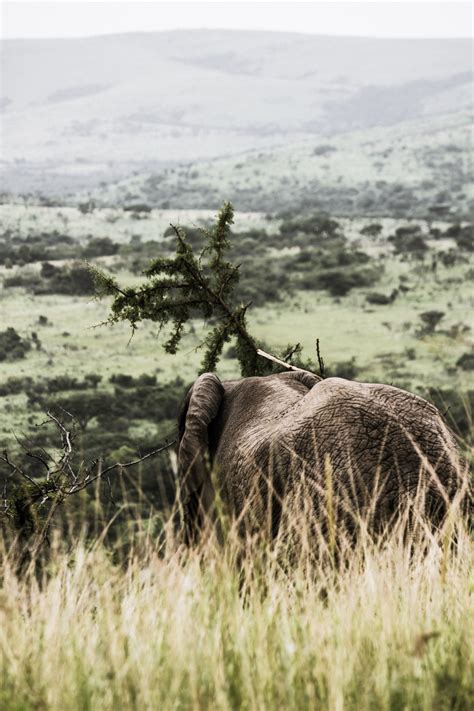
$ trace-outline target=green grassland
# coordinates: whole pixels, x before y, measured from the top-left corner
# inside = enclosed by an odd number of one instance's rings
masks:
[[[289,343],[301,343],[306,357],[315,358],[315,339],[319,338],[327,369],[332,372],[338,364],[354,360],[359,380],[379,380],[415,390],[437,387],[466,391],[470,386],[470,372],[455,366],[458,359],[472,348],[472,318],[473,296],[469,281],[470,264],[468,258],[447,267],[440,262],[434,272],[431,265],[433,255],[457,247],[451,238],[432,239],[427,229],[447,230],[449,223],[385,219],[381,221],[381,233],[375,237],[362,232],[372,222],[367,218],[341,218],[339,222],[349,244],[366,251],[380,276],[376,284],[352,289],[348,294],[337,298],[322,290],[293,290],[281,294],[281,300],[250,308],[249,314],[251,332],[271,349],[278,351]],[[103,377],[103,387],[113,373],[156,374],[161,383],[180,376],[186,384],[194,379],[202,356],[198,348],[204,333],[204,324],[196,321],[177,356],[166,355],[161,346],[163,340],[152,323],[143,323],[130,341],[131,331],[125,324],[103,325],[108,316],[108,303],[89,296],[82,297],[60,294],[33,294],[22,288],[3,288],[1,294],[2,326],[13,326],[21,335],[37,332],[42,348],[30,350],[24,360],[4,361],[0,364],[2,381],[12,377],[46,378],[61,375],[80,377],[93,372]],[[82,244],[90,234],[125,243],[138,235],[143,241],[156,240],[156,255],[160,252],[163,233],[170,221],[180,224],[204,224],[210,212],[155,211],[141,219],[134,219],[121,210],[97,209],[91,214],[83,214],[74,208],[3,205],[1,209],[4,226],[26,238],[38,232],[56,231],[70,236]],[[394,255],[387,238],[400,226],[419,225],[425,235],[428,251],[423,260]],[[3,439],[10,440],[12,431],[24,431],[26,426],[25,394],[3,397],[5,415],[0,426]],[[282,219],[267,220],[262,214],[237,214],[235,230],[264,229],[275,236]],[[131,274],[115,256],[98,258],[100,266],[115,270],[119,284],[128,285],[140,282],[140,276]],[[420,335],[422,312],[437,310],[445,315],[434,333]],[[368,304],[365,297],[373,291],[388,295],[402,283],[406,286],[392,303],[381,305]],[[298,252],[299,247],[269,248],[266,259],[285,268],[287,256]],[[222,378],[238,376],[236,361],[223,357],[217,371]],[[8,269],[2,267],[0,274],[4,280],[12,273],[34,272],[39,269],[39,263]],[[256,276],[256,289],[266,281],[263,270]],[[40,316],[47,317],[47,325],[40,325]]]

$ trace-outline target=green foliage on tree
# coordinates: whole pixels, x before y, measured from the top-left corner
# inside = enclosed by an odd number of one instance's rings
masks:
[[[165,352],[176,354],[188,323],[192,318],[201,317],[211,327],[203,343],[204,355],[200,372],[214,371],[223,350],[224,344],[235,338],[236,354],[243,377],[269,372],[270,365],[257,355],[257,343],[248,330],[245,314],[251,302],[244,303],[237,297],[236,290],[239,280],[239,265],[234,265],[228,258],[230,229],[233,223],[234,209],[227,201],[218,214],[213,228],[200,230],[204,240],[204,247],[197,253],[184,231],[178,227],[173,227],[176,238],[176,251],[174,256],[157,257],[145,272],[146,283],[134,288],[120,288],[115,279],[101,271],[94,269],[99,295],[114,295],[109,322],[128,321],[135,330],[140,322],[146,319],[159,323],[160,329],[170,327],[171,331],[164,345]]]

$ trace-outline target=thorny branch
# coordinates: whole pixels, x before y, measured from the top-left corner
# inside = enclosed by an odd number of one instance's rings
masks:
[[[237,341],[237,357],[244,375],[253,375],[258,370],[257,345],[248,330],[245,318],[249,304],[240,303],[234,291],[239,279],[239,266],[227,261],[227,252],[230,247],[229,237],[234,213],[231,204],[226,202],[218,215],[214,226],[209,229],[200,229],[206,245],[199,253],[195,253],[185,234],[179,227],[172,225],[176,239],[175,256],[160,256],[154,259],[150,266],[144,273],[147,281],[135,288],[120,289],[112,276],[93,269],[100,294],[113,296],[109,323],[126,319],[134,330],[140,321],[148,319],[158,323],[160,329],[171,324],[171,333],[163,348],[169,353],[176,353],[187,326],[192,319],[201,316],[209,330],[201,345],[205,349],[201,371],[214,370],[226,342],[235,337]]]
[[[120,471],[134,466],[164,451],[176,443],[176,438],[130,462],[115,463],[103,468],[103,458],[94,459],[87,467],[83,462],[75,461],[74,443],[76,435],[75,419],[67,411],[63,412],[72,419],[68,427],[61,417],[48,411],[46,420],[43,425],[53,423],[59,435],[60,446],[55,457],[41,448],[40,453],[32,452],[25,444],[18,442],[28,457],[39,463],[46,471],[43,477],[34,477],[22,466],[12,460],[6,449],[0,455],[0,460],[10,471],[5,480],[2,493],[2,507],[0,514],[7,518],[19,532],[20,536],[26,537],[25,530],[30,527],[36,535],[34,546],[35,553],[47,539],[50,526],[54,515],[59,506],[69,497],[85,489],[95,482],[103,478],[110,483],[109,474],[114,471]],[[32,522],[46,506],[47,512],[41,527],[35,527]],[[9,485],[13,483],[13,488],[9,492]]]

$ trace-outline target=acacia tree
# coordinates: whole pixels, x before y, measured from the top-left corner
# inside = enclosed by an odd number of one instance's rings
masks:
[[[197,255],[181,227],[172,226],[176,236],[176,251],[173,257],[157,257],[144,273],[146,278],[143,284],[134,288],[121,288],[113,277],[93,267],[99,295],[113,295],[109,322],[128,321],[134,332],[140,322],[147,319],[158,323],[160,328],[171,327],[170,334],[163,344],[166,353],[176,353],[187,326],[193,318],[200,317],[210,326],[202,346],[205,354],[199,372],[214,371],[226,343],[235,338],[236,354],[243,377],[266,374],[277,368],[278,359],[269,360],[261,357],[262,352],[256,339],[249,333],[246,316],[250,303],[243,303],[238,297],[239,265],[235,265],[228,259],[231,226],[233,222],[234,212],[232,205],[227,201],[218,213],[215,224],[210,228],[200,230],[205,241],[204,247]],[[284,357],[300,358],[301,348],[297,346],[289,349]],[[280,361],[278,367],[292,367]]]

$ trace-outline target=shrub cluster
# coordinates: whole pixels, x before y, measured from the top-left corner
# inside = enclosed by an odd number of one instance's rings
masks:
[[[4,287],[22,287],[30,291],[34,294],[64,294],[77,296],[86,295],[93,295],[95,291],[94,279],[87,265],[79,262],[75,262],[61,266],[57,266],[48,262],[43,262],[40,273],[25,271],[20,271],[4,280]]]
[[[0,235],[0,264],[10,267],[46,261],[80,259],[86,259],[112,255],[118,253],[119,245],[107,237],[97,237],[89,236],[85,245],[81,245],[77,240],[56,230],[49,232],[42,232],[24,237],[7,231]]]

